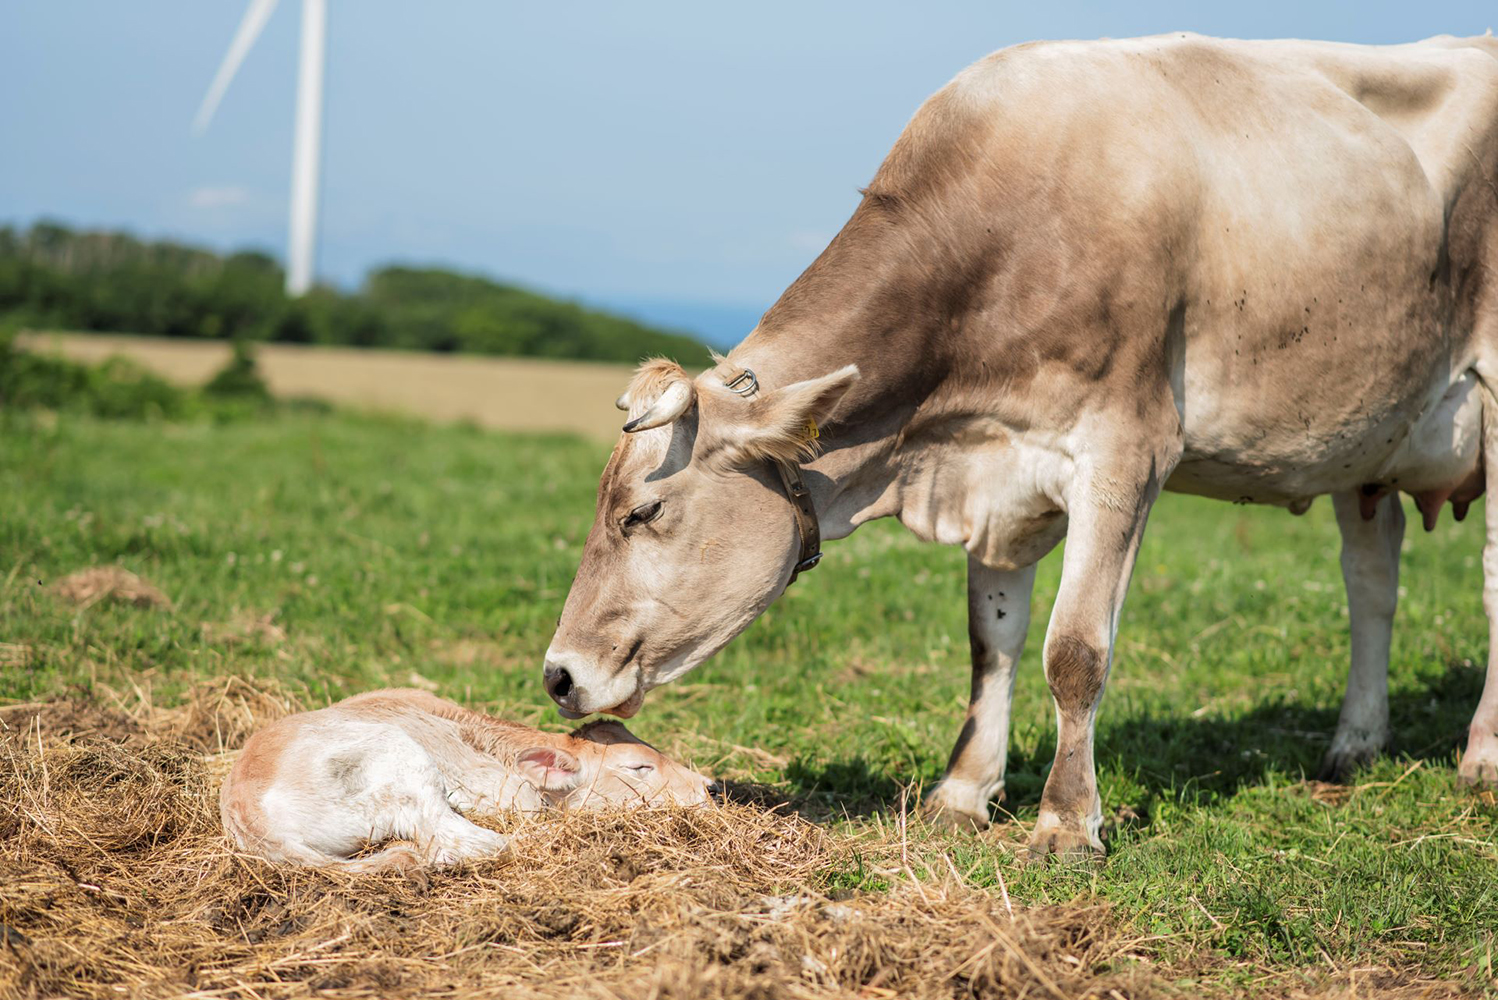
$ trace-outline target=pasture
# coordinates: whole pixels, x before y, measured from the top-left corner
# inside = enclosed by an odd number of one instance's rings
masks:
[[[1043,563],[1015,707],[1007,798],[994,829],[979,836],[934,833],[903,809],[938,777],[961,721],[968,689],[963,557],[880,522],[828,547],[826,559],[715,660],[651,695],[631,728],[645,739],[734,785],[741,804],[708,818],[665,815],[535,827],[548,849],[491,868],[363,883],[310,872],[280,873],[225,855],[205,785],[250,718],[383,685],[413,684],[532,723],[563,729],[540,686],[541,657],[580,555],[608,445],[575,437],[513,434],[352,414],[289,414],[222,424],[108,423],[74,416],[0,415],[0,700],[23,706],[63,699],[77,718],[124,718],[135,728],[123,754],[151,757],[149,774],[95,742],[67,742],[61,712],[0,731],[0,897],[0,995],[375,995],[824,996],[1460,995],[1494,990],[1498,933],[1498,811],[1492,794],[1458,790],[1454,767],[1487,659],[1479,561],[1483,513],[1407,535],[1392,667],[1393,752],[1342,787],[1309,782],[1335,725],[1349,651],[1331,505],[1323,499],[1305,517],[1168,495],[1156,510],[1135,574],[1097,739],[1110,854],[1106,863],[1026,867],[1017,854],[1034,819],[1056,725],[1037,656],[1060,565],[1057,553]],[[124,566],[161,589],[170,605],[66,601],[52,584],[83,566]],[[61,809],[119,795],[136,811],[181,809],[111,855],[89,823]],[[173,707],[199,705],[220,693],[186,738]],[[190,927],[195,944],[163,952]]]

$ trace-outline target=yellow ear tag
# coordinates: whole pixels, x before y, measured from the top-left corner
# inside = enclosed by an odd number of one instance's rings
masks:
[[[819,438],[819,429],[815,420],[809,417],[803,431],[804,440],[808,442],[814,441]]]

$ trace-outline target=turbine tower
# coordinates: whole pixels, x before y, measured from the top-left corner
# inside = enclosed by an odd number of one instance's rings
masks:
[[[313,285],[321,146],[324,67],[326,50],[326,0],[302,0],[302,17],[294,139],[286,279],[286,293],[294,298],[307,292]],[[278,0],[251,0],[194,120],[194,131],[200,134],[206,129],[230,83],[276,7]]]

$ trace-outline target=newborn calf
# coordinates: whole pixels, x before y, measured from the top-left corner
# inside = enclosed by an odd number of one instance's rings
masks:
[[[422,691],[399,689],[360,694],[323,709],[287,717],[253,734],[224,782],[219,805],[225,830],[239,848],[272,861],[369,871],[414,864],[442,865],[491,856],[504,850],[507,838],[468,821],[459,813],[626,804],[701,804],[709,801],[709,779],[667,758],[616,722],[592,722],[567,735],[550,734],[475,712]],[[387,840],[408,841],[358,859],[350,855]]]

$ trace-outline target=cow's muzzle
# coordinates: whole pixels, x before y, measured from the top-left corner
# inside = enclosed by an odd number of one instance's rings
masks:
[[[560,714],[569,719],[579,719],[584,717],[587,713],[578,710],[580,691],[571,674],[564,666],[549,665],[544,669],[543,682],[546,691],[559,707]]]
[[[572,652],[548,650],[543,675],[543,686],[565,718],[579,719],[596,712],[615,715],[621,718],[629,718],[640,709],[644,693],[637,670],[618,672],[600,677],[595,667],[584,657]]]

